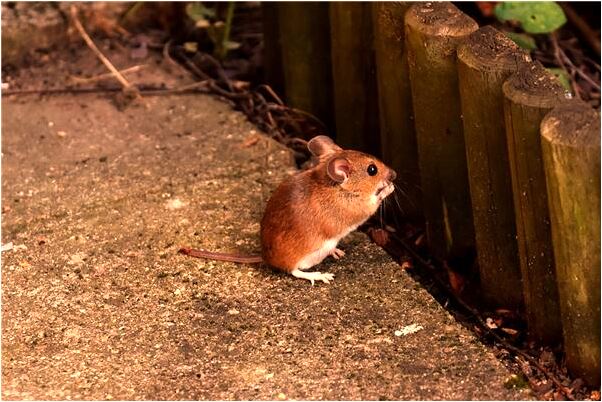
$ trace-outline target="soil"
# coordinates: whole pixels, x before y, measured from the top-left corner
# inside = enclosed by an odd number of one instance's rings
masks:
[[[257,252],[259,222],[264,204],[275,186],[295,169],[291,152],[266,137],[226,103],[206,95],[155,96],[119,111],[111,95],[101,93],[52,96],[4,96],[2,100],[2,243],[6,249],[2,254],[2,399],[525,399],[533,397],[530,390],[511,388],[520,383],[471,332],[465,329],[392,259],[360,233],[354,233],[341,244],[348,256],[338,261],[326,261],[319,269],[336,274],[335,283],[314,285],[264,267],[198,260],[176,254],[183,245],[222,251]],[[92,75],[105,72],[86,47],[50,53],[41,64],[3,74],[11,88],[34,88],[65,83],[70,75]],[[153,53],[145,62],[149,67],[127,77],[134,82],[180,85],[189,82],[187,76]],[[127,50],[100,45],[120,69],[132,65]]]

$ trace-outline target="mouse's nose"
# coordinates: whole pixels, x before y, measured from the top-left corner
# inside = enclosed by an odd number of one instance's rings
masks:
[[[388,180],[392,182],[393,181],[395,180],[397,176],[396,172],[392,169],[389,169],[389,173]]]

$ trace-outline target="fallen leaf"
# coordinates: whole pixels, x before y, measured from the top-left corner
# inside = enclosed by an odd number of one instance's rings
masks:
[[[259,136],[257,135],[252,135],[245,140],[242,145],[243,148],[247,148],[252,146],[258,143],[259,140]]]
[[[1,250],[2,252],[7,251],[9,251],[13,249],[13,244],[12,242],[8,242],[10,243],[3,244]]]
[[[481,1],[475,3],[476,5],[479,9],[484,17],[490,17],[494,15],[494,9],[497,2],[493,2]]]
[[[545,381],[542,382],[537,384],[532,384],[532,386],[533,390],[537,393],[542,394],[546,393],[552,389],[553,385],[554,384],[550,381],[551,382]]]
[[[518,335],[518,331],[514,329],[510,328],[501,328],[501,330],[510,335],[514,337],[514,336]]]
[[[413,265],[411,261],[407,260],[408,261],[403,261],[401,264],[401,269],[406,270],[412,269],[413,267]]]
[[[385,230],[372,228],[369,232],[370,236],[372,239],[378,246],[383,247],[389,243],[389,239],[390,237],[389,233]]]
[[[462,275],[457,273],[449,268],[446,263],[445,265],[444,263],[445,268],[447,269],[449,282],[452,289],[456,294],[460,294],[464,288],[465,284],[465,279]]]
[[[486,320],[486,324],[488,328],[493,329],[499,328],[498,327],[492,318],[488,317]]]

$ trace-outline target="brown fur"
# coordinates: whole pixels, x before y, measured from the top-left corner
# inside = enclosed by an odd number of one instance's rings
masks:
[[[286,180],[277,188],[268,202],[261,224],[262,255],[265,262],[286,272],[291,272],[299,261],[307,254],[320,248],[324,241],[338,237],[362,223],[374,213],[378,205],[372,206],[370,198],[377,190],[383,181],[394,177],[394,172],[374,157],[356,151],[338,150],[320,156],[320,163],[311,169],[300,173]],[[343,183],[337,183],[328,176],[327,167],[330,160],[340,157],[344,158],[350,163],[351,169],[348,179]],[[379,172],[374,176],[368,176],[367,167],[375,163]]]

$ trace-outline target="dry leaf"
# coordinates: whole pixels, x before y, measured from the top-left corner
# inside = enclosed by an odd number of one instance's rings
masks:
[[[388,244],[390,239],[389,238],[389,234],[386,230],[380,229],[371,229],[369,234],[372,239],[378,246],[382,247]]]
[[[250,136],[243,142],[242,146],[243,148],[247,148],[252,146],[258,143],[259,139],[259,136],[255,134]]]
[[[413,267],[413,266],[412,262],[408,260],[409,261],[403,261],[401,264],[401,269],[406,270],[412,269]]]

